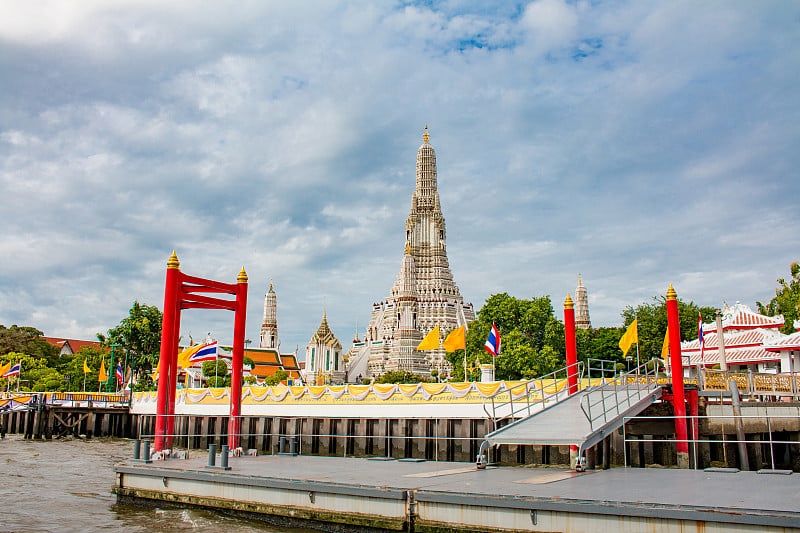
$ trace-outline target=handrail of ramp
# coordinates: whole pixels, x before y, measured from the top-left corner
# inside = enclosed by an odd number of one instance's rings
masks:
[[[546,405],[552,399],[565,396],[568,389],[569,365],[539,377],[526,381],[505,390],[500,390],[483,400],[483,409],[487,416],[492,422],[494,430],[498,429],[498,423],[508,419],[520,418],[520,415],[529,416],[533,413],[531,409],[534,404]],[[585,367],[584,362],[577,362],[573,372],[576,376],[579,384],[583,378]],[[496,396],[508,393],[508,400],[500,403],[495,402]],[[504,412],[508,406],[508,413],[498,418],[497,411]],[[491,405],[491,414],[487,408],[487,404]],[[515,408],[515,395],[517,404]],[[559,377],[562,373],[564,377]]]
[[[649,394],[649,388],[641,385],[647,385],[658,386],[658,379],[659,367],[664,364],[660,359],[654,358],[651,361],[644,363],[629,371],[618,375],[598,386],[587,389],[585,396],[580,400],[580,406],[589,423],[591,431],[595,429],[595,422],[601,420],[603,425],[609,422],[609,414],[612,419],[621,416],[621,405],[623,411]],[[615,397],[619,401],[614,401],[608,406],[606,402],[606,391],[614,391]],[[599,393],[599,399],[592,402],[591,398],[594,393]]]

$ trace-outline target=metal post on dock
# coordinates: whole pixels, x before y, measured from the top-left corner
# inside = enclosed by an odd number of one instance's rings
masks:
[[[733,413],[736,426],[740,465],[742,471],[750,471],[746,442],[746,438],[743,426],[740,400],[737,381],[734,379],[729,380],[729,388],[731,392]]]
[[[228,445],[222,445],[221,450],[221,459],[220,468],[227,470],[229,467],[228,468],[229,449]]]
[[[214,467],[215,465],[216,453],[216,445],[215,443],[211,443],[209,444],[208,467]]]
[[[150,457],[150,441],[146,439],[143,443],[143,461],[146,463],[151,463],[152,461]]]
[[[141,456],[141,452],[140,447],[141,447],[141,443],[140,439],[136,438],[138,439],[134,439],[134,455],[133,459],[136,460],[140,460]]]

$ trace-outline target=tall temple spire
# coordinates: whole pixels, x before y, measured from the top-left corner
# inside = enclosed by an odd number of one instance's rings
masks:
[[[586,287],[582,283],[582,279],[579,273],[579,281],[575,292],[576,296],[575,311],[575,326],[582,329],[587,329],[591,328],[588,305],[588,295]]]
[[[278,340],[277,313],[277,309],[276,294],[274,290],[272,281],[271,279],[269,289],[265,296],[264,307],[264,311],[260,336],[260,348],[268,348],[277,349],[279,345]]]
[[[474,320],[474,311],[471,304],[465,304],[451,273],[446,252],[446,229],[439,199],[436,154],[429,142],[430,136],[426,124],[423,135],[423,143],[418,150],[416,162],[416,183],[412,194],[411,208],[406,221],[405,248],[399,272],[388,298],[373,306],[372,316],[364,338],[381,342],[367,343],[359,349],[368,355],[368,372],[375,377],[389,370],[403,370],[427,375],[435,368],[443,375],[449,375],[450,366],[442,349],[420,352],[415,348],[424,336],[438,325],[442,331],[447,332]],[[361,356],[353,356],[353,361],[362,361]],[[351,367],[354,377],[362,371],[355,371]]]
[[[429,144],[429,135],[426,127],[423,137],[424,142],[418,150],[416,169],[416,186],[414,194],[416,197],[416,202],[412,198],[412,210],[413,208],[413,202],[417,204],[417,208],[423,210],[432,210],[435,204],[438,200],[436,159],[434,148]]]

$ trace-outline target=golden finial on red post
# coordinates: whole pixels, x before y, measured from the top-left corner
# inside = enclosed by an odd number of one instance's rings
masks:
[[[670,285],[666,295],[666,299],[669,300],[676,300],[677,298],[677,294],[672,285],[671,283]]]
[[[173,250],[172,254],[168,261],[167,265],[168,269],[180,269],[180,265],[175,250]]]
[[[237,278],[238,283],[247,283],[248,281],[248,277],[245,270],[244,266],[243,266]]]
[[[571,298],[569,292],[564,302],[564,308],[567,309],[572,309],[574,308],[574,304],[572,299]]]

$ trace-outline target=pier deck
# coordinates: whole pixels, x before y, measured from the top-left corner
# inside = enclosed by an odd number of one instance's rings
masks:
[[[490,467],[480,472],[470,463],[383,461],[355,458],[273,455],[230,459],[231,470],[206,468],[207,456],[199,454],[190,460],[174,459],[147,464],[130,461],[116,465],[117,478],[114,490],[120,501],[152,500],[253,513],[283,523],[312,520],[355,530],[371,527],[384,530],[445,531],[638,531],[791,531],[800,529],[800,476],[746,472],[733,473],[667,469],[618,469],[580,473],[554,468]]]

